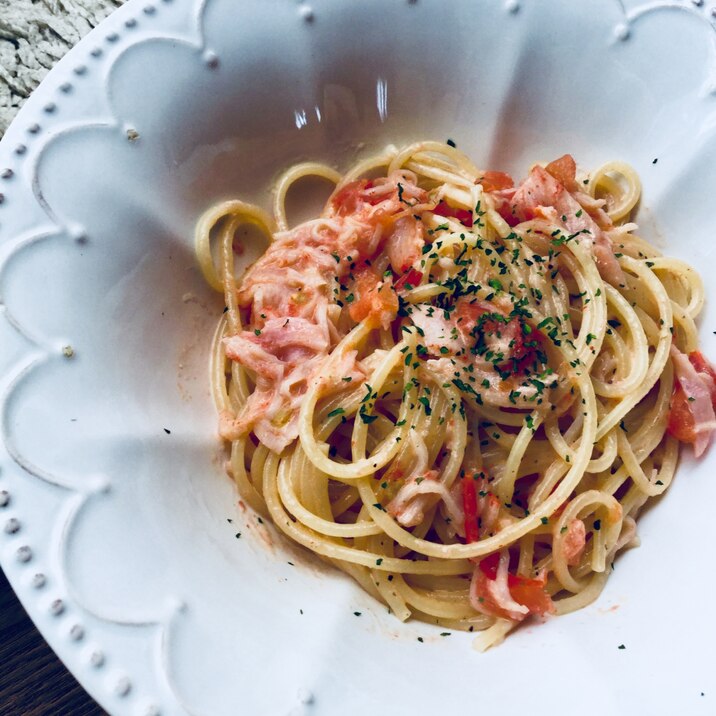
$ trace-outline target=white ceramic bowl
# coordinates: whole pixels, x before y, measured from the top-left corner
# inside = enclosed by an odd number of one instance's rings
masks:
[[[423,138],[452,139],[482,166],[523,174],[530,163],[571,152],[585,168],[615,157],[632,163],[643,176],[642,233],[703,271],[709,302],[701,326],[705,353],[716,356],[713,216],[716,101],[713,13],[705,3],[550,0],[361,0],[130,0],[61,61],[26,105],[0,144],[0,420],[0,557],[14,588],[45,637],[88,691],[112,714],[303,714],[528,713],[631,714],[713,713],[716,695],[711,513],[716,502],[713,453],[698,465],[685,458],[674,485],[639,524],[644,546],[623,556],[600,601],[579,613],[522,629],[484,656],[472,650],[470,634],[443,636],[423,623],[400,624],[346,578],[312,561],[237,506],[237,493],[224,473],[208,383],[208,346],[222,302],[205,287],[194,260],[191,235],[198,216],[215,201],[235,196],[268,204],[272,178],[295,161],[318,158],[344,168],[372,149]]]

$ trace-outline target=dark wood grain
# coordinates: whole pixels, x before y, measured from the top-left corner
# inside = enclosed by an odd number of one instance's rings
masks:
[[[106,714],[83,689],[57,658],[33,624],[14,594],[2,570],[0,570],[0,715],[8,716],[102,716]]]

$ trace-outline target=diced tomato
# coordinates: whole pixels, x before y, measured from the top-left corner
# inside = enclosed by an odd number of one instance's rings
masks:
[[[354,301],[350,304],[349,315],[356,323],[366,319],[374,327],[381,326],[386,329],[395,317],[399,307],[398,298],[389,278],[381,280],[370,266],[365,265],[357,269],[354,273],[354,279],[353,292],[355,296]]]
[[[514,190],[507,190],[513,195],[504,197],[497,194],[493,194],[493,198],[495,203],[495,209],[506,222],[510,226],[515,226],[520,223],[520,219],[515,215],[515,207],[513,202]]]
[[[560,183],[563,187],[569,191],[576,191],[578,187],[576,180],[576,162],[570,154],[566,154],[546,165],[545,170]]]
[[[479,568],[485,576],[492,580],[496,579],[500,556],[499,552],[494,552],[482,559],[479,564]]]
[[[422,272],[416,270],[411,268],[405,273],[395,282],[394,287],[396,291],[403,289],[407,284],[413,287],[417,286],[420,282],[423,276]]]
[[[511,176],[503,172],[495,171],[486,171],[474,182],[483,185],[483,190],[487,192],[497,191],[511,188],[514,186],[514,182]]]
[[[667,432],[681,442],[690,443],[694,443],[696,439],[695,424],[694,418],[689,405],[688,399],[685,392],[677,382],[675,382],[671,398],[667,427]]]
[[[479,538],[478,513],[478,507],[476,485],[476,481],[471,477],[467,476],[462,478],[462,490],[465,539],[466,543],[476,542]]]
[[[466,227],[471,228],[473,225],[473,219],[472,212],[466,209],[460,209],[452,207],[444,201],[441,200],[438,204],[432,211],[436,215],[449,218],[454,218],[461,222]]]
[[[544,588],[546,580],[542,579],[531,579],[509,575],[508,582],[510,592],[517,603],[521,604],[527,608],[531,614],[535,614],[541,616],[554,613],[555,609],[551,596],[546,592]]]
[[[554,612],[554,605],[550,596],[545,590],[546,578],[532,579],[509,573],[507,580],[509,591],[515,601],[528,609],[531,614],[543,615]],[[499,552],[495,552],[480,560],[479,569],[486,578],[493,581],[497,578],[497,573],[500,557]],[[497,616],[506,616],[498,613]],[[499,607],[495,610],[499,613]]]
[[[695,427],[695,421],[687,395],[677,380],[675,380],[670,403],[670,408],[667,426],[667,432],[681,442],[693,444],[696,440],[697,435]],[[689,361],[697,372],[708,376],[711,380],[710,388],[712,404],[716,410],[716,371],[700,351],[694,351],[688,354]]]

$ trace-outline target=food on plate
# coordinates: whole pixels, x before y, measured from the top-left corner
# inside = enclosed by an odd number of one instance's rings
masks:
[[[569,612],[591,603],[603,589],[617,552],[637,543],[636,518],[648,499],[664,492],[672,481],[682,442],[702,456],[716,427],[716,372],[700,351],[695,320],[704,302],[699,275],[682,261],[666,257],[637,235],[630,217],[641,196],[639,178],[631,167],[615,161],[585,175],[570,155],[532,167],[520,183],[504,172],[480,169],[450,143],[421,142],[399,150],[392,147],[341,175],[322,164],[302,164],[289,170],[276,185],[273,218],[257,207],[235,200],[206,212],[197,229],[197,255],[207,280],[225,295],[226,307],[216,334],[212,373],[222,438],[230,445],[229,470],[244,501],[289,537],[344,570],[402,621],[412,617],[447,628],[479,631],[478,648],[489,648],[525,619]],[[319,217],[290,228],[284,198],[294,182],[315,174],[337,184]],[[248,221],[271,237],[267,251],[240,276],[234,270],[237,228]]]

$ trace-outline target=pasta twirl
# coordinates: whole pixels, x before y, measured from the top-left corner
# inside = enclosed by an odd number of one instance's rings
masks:
[[[211,368],[222,436],[230,446],[230,471],[244,500],[293,540],[340,567],[402,620],[413,617],[449,628],[482,632],[477,646],[490,647],[530,615],[562,614],[585,606],[599,596],[618,551],[636,543],[636,519],[646,500],[667,490],[676,469],[680,442],[691,443],[697,455],[705,451],[716,424],[714,370],[698,351],[696,319],[704,300],[699,275],[681,261],[663,257],[626,223],[640,198],[639,178],[629,166],[616,161],[582,177],[569,154],[544,166],[535,165],[517,187],[506,173],[481,170],[452,146],[423,141],[400,150],[390,148],[342,175],[318,163],[294,166],[279,180],[271,218],[257,207],[234,200],[213,208],[201,219],[197,231],[197,257],[209,283],[224,292],[227,308],[217,330]],[[320,216],[289,229],[284,200],[294,181],[316,175],[337,185]],[[237,228],[250,221],[272,239],[265,254],[240,277],[235,276],[233,246]]]

